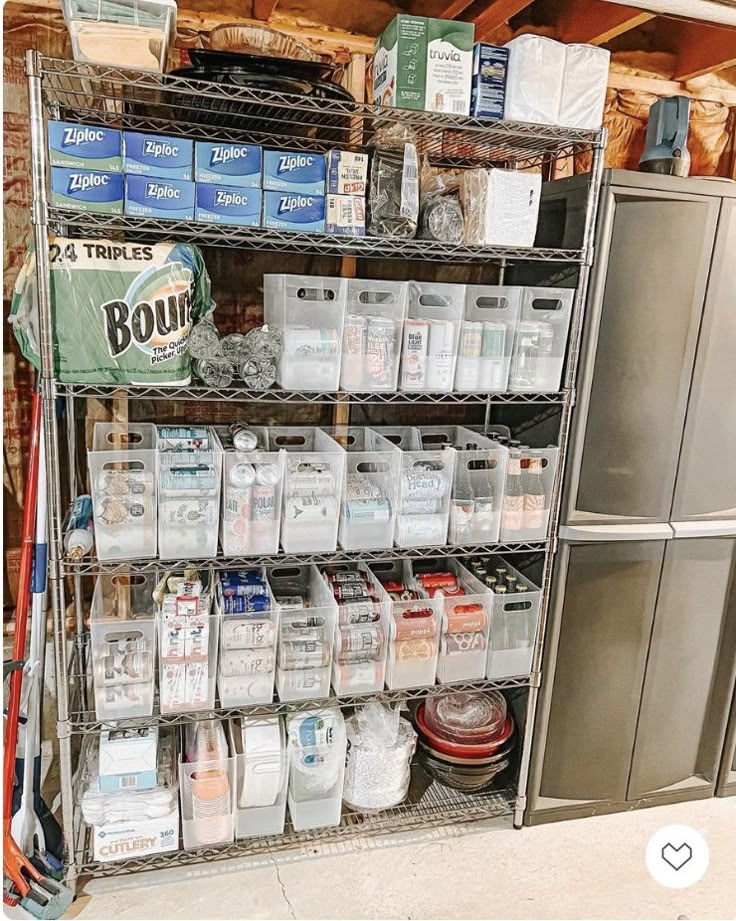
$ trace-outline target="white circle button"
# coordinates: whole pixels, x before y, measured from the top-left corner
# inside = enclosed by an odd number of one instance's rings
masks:
[[[671,888],[686,888],[700,881],[708,868],[709,860],[709,849],[707,843],[701,834],[688,825],[670,825],[659,830],[651,837],[646,850],[646,864],[651,875],[661,885]]]

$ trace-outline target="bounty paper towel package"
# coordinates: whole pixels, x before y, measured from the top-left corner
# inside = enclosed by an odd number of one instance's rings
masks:
[[[565,67],[558,123],[563,126],[585,129],[598,129],[602,125],[608,81],[610,54],[608,50],[593,45],[581,44],[571,44],[566,47]]]
[[[189,139],[124,131],[123,136],[124,161],[123,169],[126,174],[151,176],[190,181],[192,181],[193,141]]]
[[[237,186],[247,188],[261,188],[262,148],[256,145],[197,141],[195,145],[195,180],[199,183],[216,183],[228,186]]]
[[[260,189],[208,183],[196,183],[195,221],[243,226],[260,226],[261,216],[262,193]]]
[[[120,130],[62,122],[48,121],[48,141],[49,161],[52,167],[64,167],[112,172],[122,172],[122,136]]]
[[[558,124],[566,59],[566,45],[546,37],[529,34],[524,34],[513,39],[506,44],[509,54],[505,101],[505,120],[543,124]]]
[[[279,150],[265,150],[263,154],[263,190],[282,191],[324,196],[325,192],[326,164],[324,155],[299,151]]]
[[[125,179],[125,214],[134,217],[192,220],[194,216],[194,202],[195,184],[191,182],[155,177],[127,175]]]
[[[321,196],[269,191],[265,191],[263,203],[263,226],[273,228],[289,230],[315,232],[321,233],[325,231],[325,198]]]
[[[52,207],[67,208],[80,211],[108,214],[123,214],[124,183],[123,174],[84,169],[76,169],[60,167],[51,167],[51,202]]]

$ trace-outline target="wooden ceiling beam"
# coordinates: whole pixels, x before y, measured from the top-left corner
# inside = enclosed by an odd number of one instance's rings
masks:
[[[259,20],[267,21],[270,17],[277,5],[278,0],[254,0],[253,5],[253,14],[255,18]]]
[[[437,18],[446,19],[454,19],[463,13],[475,0],[452,0],[441,12],[437,14]]]
[[[674,79],[680,81],[687,81],[699,76],[736,65],[736,29],[702,23],[684,22],[678,30],[678,51]]]
[[[558,39],[566,43],[577,42],[601,45],[624,33],[633,29],[654,18],[655,14],[647,11],[601,0],[565,0],[562,15],[556,25]]]
[[[494,31],[531,4],[532,0],[490,0],[484,10],[471,19],[475,25],[475,41],[482,41]]]

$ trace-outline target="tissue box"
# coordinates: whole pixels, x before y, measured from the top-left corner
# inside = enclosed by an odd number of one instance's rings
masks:
[[[174,800],[176,804],[169,814],[153,819],[111,823],[101,826],[93,826],[93,851],[95,860],[102,862],[135,858],[179,849],[179,811],[178,802]]]
[[[505,46],[509,53],[505,100],[505,119],[542,124],[558,124],[566,57],[566,45],[543,36],[524,34],[512,40]]]
[[[108,214],[123,214],[124,177],[119,173],[59,167],[51,167],[51,203],[52,207],[67,208],[80,211]]]
[[[248,188],[261,188],[262,155],[262,148],[256,145],[203,142],[197,141],[195,147],[195,180],[199,183],[211,183]]]
[[[367,184],[368,154],[339,150],[331,150],[327,156],[326,173],[328,194],[349,195],[365,195]]]
[[[118,729],[101,732],[99,743],[99,787],[101,792],[110,793],[122,790],[151,789],[157,785],[158,730],[154,727],[141,729]]]
[[[51,166],[122,173],[122,136],[119,130],[63,122],[51,121],[48,124],[48,141],[49,161]]]
[[[340,235],[365,235],[365,200],[363,196],[339,195],[328,194],[326,198],[326,233]]]
[[[505,91],[509,52],[507,48],[478,42],[474,47],[470,114],[475,117],[502,120],[504,116]]]
[[[317,232],[321,233],[325,231],[325,198],[321,196],[265,191],[263,207],[263,226],[267,227],[299,231]]]
[[[570,44],[566,48],[565,68],[558,122],[561,126],[585,129],[598,129],[602,126],[608,81],[610,54],[608,50],[596,46],[583,44]]]
[[[194,206],[195,184],[191,182],[160,178],[128,175],[125,179],[125,214],[131,216],[190,220],[194,219]]]
[[[125,131],[123,135],[124,158],[123,169],[126,174],[147,176],[192,181],[193,140]]]
[[[483,245],[532,247],[535,239],[541,192],[541,174],[491,168],[467,170],[462,175],[462,195],[466,217],[465,242],[472,245]]]
[[[196,190],[195,220],[210,223],[217,223],[242,226],[260,226],[262,197],[261,189],[255,188],[247,188],[197,182]]]
[[[326,163],[325,155],[298,151],[265,150],[263,160],[263,190],[284,191],[324,196],[325,192]]]

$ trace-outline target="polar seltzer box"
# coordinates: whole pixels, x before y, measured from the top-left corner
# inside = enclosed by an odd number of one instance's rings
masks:
[[[199,183],[211,183],[248,188],[261,188],[262,150],[260,146],[254,145],[196,141],[195,147],[195,181]]]
[[[285,192],[265,191],[263,206],[263,226],[280,229],[321,233],[325,231],[325,198],[321,196]]]
[[[137,217],[192,220],[194,216],[195,183],[191,182],[155,177],[127,175],[125,179],[125,215]]]
[[[123,146],[124,156],[123,169],[126,174],[152,176],[191,181],[193,174],[193,156],[194,142],[189,139],[125,131],[123,135]]]
[[[263,190],[282,191],[322,196],[325,194],[325,185],[326,167],[324,155],[299,151],[279,150],[264,150],[263,155]]]
[[[122,172],[122,136],[120,130],[62,122],[50,121],[48,125],[48,139],[49,161],[52,167],[63,167],[111,172]]]
[[[195,220],[203,222],[244,226],[260,226],[261,220],[262,196],[261,190],[257,188],[246,188],[198,182],[196,186]]]
[[[51,206],[105,214],[123,214],[124,176],[119,173],[57,167],[51,167]]]

